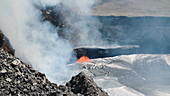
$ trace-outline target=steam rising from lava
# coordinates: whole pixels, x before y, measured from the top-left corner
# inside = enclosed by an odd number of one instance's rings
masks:
[[[90,2],[85,0],[75,0],[74,2],[70,0],[61,0],[63,1],[57,0],[1,0],[0,3],[0,28],[9,39],[16,52],[16,56],[20,58],[26,62],[31,64],[33,67],[39,71],[44,72],[50,80],[54,82],[61,83],[60,81],[64,81],[69,80],[72,74],[67,74],[68,68],[67,70],[66,65],[69,61],[72,54],[72,47],[67,40],[61,39],[56,32],[57,28],[52,25],[47,21],[42,21],[40,10],[36,9],[33,5],[38,5],[43,7],[51,5],[49,6],[55,5],[59,3],[63,3],[68,5],[69,7],[73,7],[82,10],[90,10],[89,8],[93,2],[91,0]],[[80,27],[84,32],[88,30],[90,30],[84,27]]]

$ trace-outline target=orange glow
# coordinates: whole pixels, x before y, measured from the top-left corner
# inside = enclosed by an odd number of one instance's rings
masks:
[[[90,58],[86,56],[84,56],[80,57],[77,61],[78,63],[85,62],[90,62]]]

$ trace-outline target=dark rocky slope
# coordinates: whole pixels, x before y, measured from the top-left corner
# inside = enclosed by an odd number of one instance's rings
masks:
[[[73,94],[71,95],[75,94],[74,93],[68,90],[61,90],[60,87],[55,84],[51,83],[45,76],[45,74],[43,74],[34,70],[32,67],[26,64],[25,64],[15,57],[9,54],[2,49],[0,49],[0,80],[1,84],[0,89],[0,95],[5,95],[3,96],[10,95],[47,95],[54,95],[54,96],[66,94],[67,95]]]
[[[3,33],[2,33],[0,29],[0,48],[2,48],[9,53],[13,55],[15,54],[15,50],[13,49],[11,44],[10,43],[10,42],[7,37],[5,37]]]

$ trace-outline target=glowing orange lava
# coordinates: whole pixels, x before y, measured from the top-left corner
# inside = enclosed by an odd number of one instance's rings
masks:
[[[85,62],[90,62],[90,58],[86,56],[84,56],[80,57],[77,61],[78,63]]]

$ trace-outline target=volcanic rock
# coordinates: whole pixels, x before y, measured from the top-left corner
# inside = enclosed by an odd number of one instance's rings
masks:
[[[5,50],[1,48],[0,51],[0,83],[1,81],[0,90],[0,94],[1,96],[14,95],[33,95],[37,96],[44,95],[49,95],[51,96],[53,94],[54,96],[64,94],[68,94],[72,93],[73,94],[72,92],[64,92],[64,91],[59,89],[59,87],[55,84],[51,83],[45,76],[45,75],[36,71],[30,66],[26,64],[25,64],[15,57],[4,51]]]
[[[0,29],[0,48],[2,48],[6,51],[13,55],[14,55],[15,51],[12,47],[8,38],[4,36],[4,35],[1,31]]]
[[[108,94],[106,92],[102,91],[100,87],[97,86],[95,82],[94,82],[92,78],[88,77],[85,73],[82,72],[80,73],[76,76],[72,77],[71,81],[69,81],[66,85],[66,86],[71,88],[71,91],[75,93],[76,94],[82,94],[86,96],[108,96]]]

